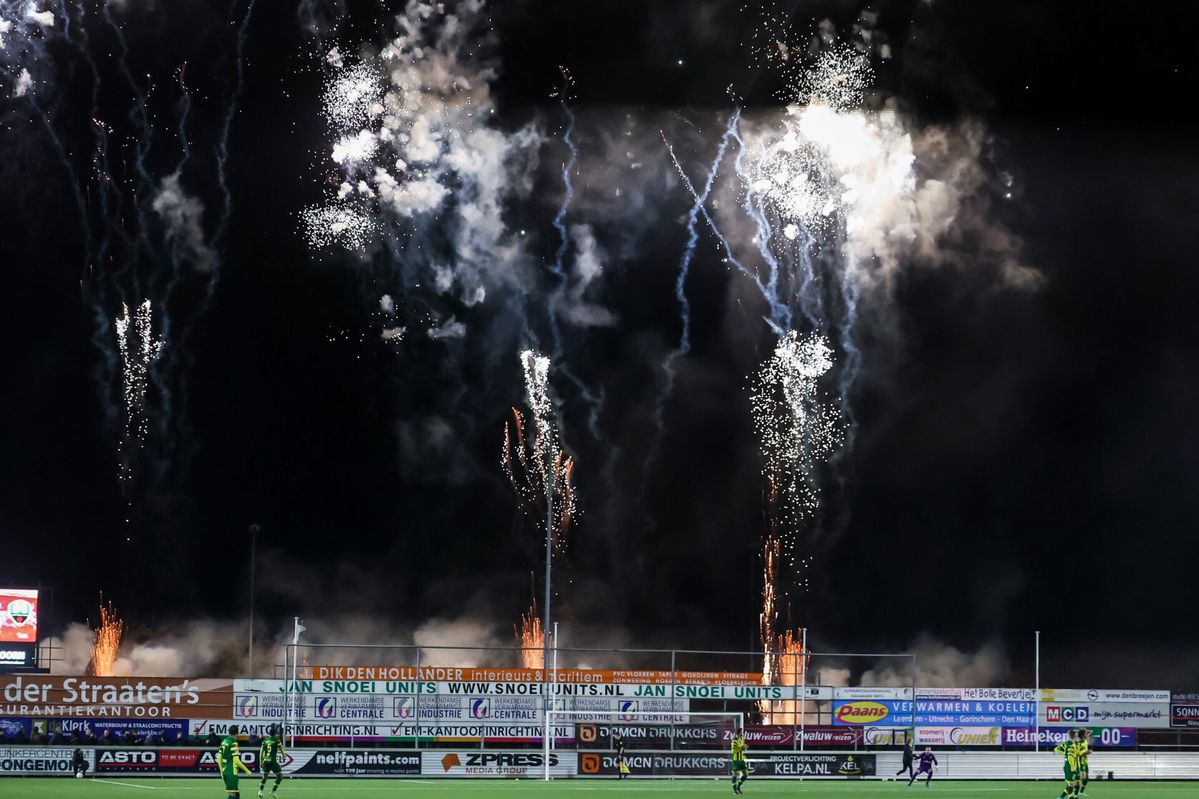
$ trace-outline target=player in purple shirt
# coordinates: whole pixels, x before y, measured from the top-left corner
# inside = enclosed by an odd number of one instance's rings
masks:
[[[930,787],[933,774],[933,766],[938,762],[930,747],[926,747],[924,751],[919,755],[919,759],[918,766],[908,783],[909,788],[921,774],[927,774],[925,785],[926,789]]]

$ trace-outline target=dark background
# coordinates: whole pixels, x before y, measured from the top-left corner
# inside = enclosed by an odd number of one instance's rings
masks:
[[[877,65],[878,87],[924,124],[978,117],[992,133],[990,158],[1014,177],[1015,199],[997,212],[1045,281],[1036,291],[1006,289],[964,268],[903,271],[889,313],[896,333],[871,351],[853,399],[860,424],[846,491],[835,498],[849,525],[821,551],[811,592],[792,596],[792,614],[823,648],[904,650],[922,633],[967,651],[994,643],[1014,662],[1006,681],[1030,683],[1032,630],[1043,630],[1047,683],[1164,687],[1195,673],[1199,644],[1185,613],[1196,603],[1199,369],[1195,255],[1199,157],[1187,112],[1197,75],[1189,45],[1196,11],[1182,3],[1146,11],[1132,3],[891,3],[873,5],[895,57]],[[0,411],[0,582],[55,586],[57,624],[92,616],[100,590],[146,635],[168,620],[241,617],[247,592],[248,525],[259,524],[259,613],[273,626],[295,614],[378,616],[399,631],[432,617],[486,619],[501,637],[529,601],[538,545],[497,466],[503,418],[522,395],[514,354],[463,356],[448,371],[428,345],[398,357],[366,335],[370,278],[348,258],[311,255],[297,232],[297,208],[320,199],[319,53],[283,4],[261,4],[247,28],[245,87],[229,144],[233,214],[213,302],[188,335],[187,411],[164,479],[147,483],[129,514],[116,480],[113,427],[96,392],[92,315],[79,290],[79,246],[66,191],[41,124],[16,100],[4,99],[1,261],[5,273]],[[689,200],[682,190],[635,252],[614,256],[607,297],[623,321],[571,352],[571,367],[606,393],[601,442],[588,438],[582,410],[567,409],[565,438],[579,457],[580,506],[563,615],[581,644],[591,635],[628,644],[754,647],[760,589],[758,456],[745,401],[746,377],[769,350],[770,337],[738,342],[725,318],[731,283],[706,240],[692,271],[695,343],[668,408],[663,457],[642,477],[655,365],[679,334],[672,288]],[[542,115],[554,133],[559,63],[571,67],[583,152],[599,143],[587,133],[627,113],[722,120],[732,82],[751,108],[771,105],[778,81],[754,64],[744,46],[756,17],[732,2],[501,3],[494,15],[502,67],[495,89],[502,125]],[[182,59],[209,65],[194,78],[198,94],[226,96],[232,81],[228,10],[196,3],[165,18],[130,12],[123,23],[138,68],[167,76]],[[425,417],[465,393],[452,445],[428,459],[405,444],[405,422]],[[543,206],[513,210],[547,260],[554,247],[554,194]],[[838,2],[807,4],[793,14],[800,29],[827,17],[847,32],[863,7]],[[337,41],[381,40],[386,18],[365,5],[352,8]],[[197,125],[217,124],[216,102],[196,109]],[[75,88],[58,96],[58,115],[80,102]],[[547,151],[545,183],[562,155]]]

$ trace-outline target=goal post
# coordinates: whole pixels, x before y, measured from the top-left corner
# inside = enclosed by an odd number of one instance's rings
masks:
[[[737,711],[634,711],[630,712],[589,710],[565,710],[551,709],[545,712],[547,720],[551,726],[556,717],[575,724],[577,737],[581,726],[592,724],[606,726],[609,731],[609,744],[612,745],[612,732],[630,740],[634,744],[646,742],[642,734],[665,730],[673,745],[676,734],[690,738],[700,735],[711,740],[721,741],[719,748],[724,748],[724,739],[731,739],[733,732],[745,732],[745,712]],[[551,778],[549,757],[544,758],[544,780],[548,782]],[[588,743],[600,743],[596,739]]]

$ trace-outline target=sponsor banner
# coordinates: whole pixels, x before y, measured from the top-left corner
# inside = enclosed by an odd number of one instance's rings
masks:
[[[576,729],[579,749],[608,750],[613,748],[614,734],[619,734],[629,749],[727,749],[732,739],[733,726],[731,721],[726,723],[679,725],[578,724]],[[788,748],[793,746],[801,729],[783,725],[750,725],[744,728],[745,741],[750,748]],[[805,745],[812,747],[830,747],[853,746],[861,742],[860,728],[810,725],[802,729]]]
[[[1177,703],[1199,703],[1199,691],[1171,691],[1171,701]]]
[[[38,639],[38,589],[28,589],[0,588],[0,644],[35,644]],[[0,647],[1,650],[9,647]]]
[[[284,765],[284,771],[294,774],[309,775],[371,776],[379,777],[396,776],[413,776],[421,774],[422,758],[420,752],[396,752],[380,750],[339,750],[335,749],[301,753],[305,755],[303,763],[296,762],[291,769]]]
[[[747,745],[756,748],[787,748],[793,746],[802,734],[804,746],[812,747],[830,747],[853,746],[861,742],[861,728],[822,726],[813,725],[800,728],[783,725],[751,725],[745,727],[744,734]],[[732,735],[731,731],[725,731],[722,735],[724,745],[731,743]]]
[[[1187,727],[1192,728],[1199,727],[1199,702],[1192,703],[1177,703],[1171,705],[1170,718],[1170,723],[1172,727]]]
[[[1038,705],[1038,722],[1044,726],[1067,724],[1107,726],[1130,726],[1142,728],[1167,728],[1171,726],[1171,708],[1170,704],[1119,702],[1105,703],[1045,703]]]
[[[988,700],[1033,702],[1037,701],[1037,690],[1030,688],[1025,689],[1019,688],[919,688],[916,695],[916,699],[943,700],[965,700],[969,701]]]
[[[954,700],[879,701],[869,700],[833,700],[833,724],[840,726],[913,726],[913,713],[916,726],[1027,726],[1033,723],[1037,705],[1031,702],[998,700],[962,701]]]
[[[1089,689],[1042,689],[1040,701],[1044,703],[1063,704],[1114,703],[1130,702],[1135,703],[1169,703],[1171,699],[1171,692],[1167,690],[1111,690]]]
[[[19,747],[17,748],[0,748],[0,774],[15,775],[69,775],[73,773],[72,765],[74,748],[57,748]],[[82,751],[89,765],[89,771],[95,767],[95,751],[84,747]]]
[[[174,740],[181,734],[187,737],[190,733],[190,724],[188,720],[93,719],[62,718],[45,720],[45,731],[50,733],[57,732],[69,736],[75,733],[90,735],[99,738],[106,732],[118,739],[128,732],[132,732],[143,740],[150,736],[163,736],[168,740]]]
[[[795,752],[791,753],[768,753],[748,759],[755,777],[811,776],[844,777],[871,776],[876,773],[876,760],[873,754],[820,754]],[[730,767],[728,754],[677,753],[632,754],[624,757],[632,776],[728,776]],[[584,776],[608,776],[618,774],[618,769],[615,755],[608,753],[584,752],[579,755],[579,775]]]
[[[32,734],[32,720],[25,718],[0,718],[0,739],[5,738],[13,738],[22,732],[27,737]]]
[[[1009,727],[1003,729],[1003,746],[1032,746],[1039,741],[1042,746],[1053,746],[1067,739],[1069,732],[1077,727]],[[1128,727],[1088,727],[1092,732],[1091,744],[1095,747],[1116,747],[1127,748],[1136,747],[1137,729]]]
[[[428,697],[436,695],[462,698],[497,697],[592,697],[616,699],[676,700],[705,699],[728,700],[783,700],[796,698],[802,690],[797,686],[727,685],[630,683],[516,682],[387,680],[379,681],[238,679],[233,682],[238,702],[250,702],[250,696],[303,697],[308,712],[312,712],[311,698],[323,696],[346,697],[370,697],[404,695],[419,697],[422,706]]]
[[[833,698],[840,700],[910,700],[912,696],[912,688],[880,687],[835,687],[833,691]]]
[[[968,727],[954,726],[952,727],[917,727],[915,741],[917,746],[1002,746],[1002,727]]]
[[[682,671],[608,670],[562,669],[555,670],[479,668],[381,666],[329,666],[312,666],[308,671],[311,680],[356,681],[388,681],[524,683],[639,684],[664,686],[681,685],[732,685],[760,686],[763,680],[762,673]]]
[[[0,677],[0,716],[99,718],[186,718],[190,716],[229,717],[232,713],[232,682],[227,680],[169,678],[111,678],[16,675]]]
[[[0,645],[0,668],[30,668],[36,666],[36,657],[37,651],[36,644],[5,643]]]
[[[421,753],[420,773],[427,777],[500,777],[504,778],[521,777],[539,777],[544,774],[545,766],[544,754],[538,751],[506,752],[474,750],[459,751],[426,751]],[[570,777],[578,774],[578,756],[575,752],[559,751],[550,753],[549,770],[552,777]]]
[[[541,743],[544,727],[540,724],[514,724],[474,722],[400,722],[377,724],[363,724],[330,722],[294,721],[287,725],[287,735],[308,741],[372,740],[377,741],[441,740],[449,742],[468,741],[484,741],[506,743]],[[232,724],[237,724],[242,734],[265,736],[268,728],[279,721],[247,721],[243,719],[193,719],[190,723],[192,737],[202,737],[212,733],[222,737]],[[575,740],[575,726],[571,724],[553,724],[551,732],[557,744],[573,744]]]

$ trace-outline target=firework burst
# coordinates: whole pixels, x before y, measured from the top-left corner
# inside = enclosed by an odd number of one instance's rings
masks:
[[[820,497],[816,471],[836,449],[842,437],[839,414],[835,407],[822,402],[818,389],[819,381],[833,366],[831,351],[823,338],[815,334],[803,336],[793,330],[779,339],[775,350],[756,376],[751,391],[753,423],[761,445],[771,532],[784,542],[784,555],[788,547],[786,543],[819,506]]]
[[[125,623],[117,614],[111,602],[106,606],[102,603],[99,609],[100,624],[95,630],[88,673],[93,676],[108,677],[114,676],[114,667],[119,655],[120,646],[125,630]]]
[[[528,612],[521,615],[519,623],[516,628],[516,638],[520,651],[521,668],[532,669],[539,669],[544,668],[544,654],[545,638],[542,620],[538,615],[537,604],[535,598]]]
[[[557,557],[565,552],[566,536],[576,511],[573,483],[573,458],[567,455],[562,448],[550,398],[548,381],[550,359],[526,349],[520,355],[526,390],[526,396],[533,427],[531,441],[524,418],[516,408],[512,409],[512,419],[505,423],[504,440],[501,462],[526,514],[537,520],[544,518],[547,500],[553,499],[552,548]]]
[[[119,442],[120,456],[120,476],[123,483],[128,484],[135,472],[133,465],[137,453],[144,446],[149,430],[148,416],[145,405],[151,366],[161,351],[162,343],[153,332],[151,301],[147,299],[131,311],[127,304],[122,304],[123,314],[113,320],[121,363],[122,396],[125,419]]]

